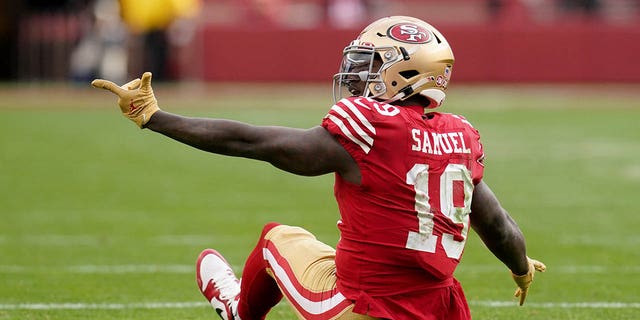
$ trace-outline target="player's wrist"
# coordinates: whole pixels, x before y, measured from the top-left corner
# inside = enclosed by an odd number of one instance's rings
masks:
[[[153,117],[160,109],[159,107],[155,106],[155,108],[146,112],[143,111],[143,113],[139,118],[139,122],[137,121],[133,121],[142,129],[147,129]]]
[[[526,276],[529,272],[530,271],[529,268],[522,269],[518,268],[519,269],[511,269],[511,272],[514,277],[522,277]]]
[[[515,276],[521,276],[519,277],[525,276],[529,273],[530,273],[532,267],[528,257],[525,256],[524,259],[518,259],[518,261],[514,261],[514,265],[510,265],[510,269],[511,273]]]

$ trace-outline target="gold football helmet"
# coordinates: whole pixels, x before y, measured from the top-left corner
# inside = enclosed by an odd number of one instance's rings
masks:
[[[439,31],[429,24],[419,19],[405,16],[390,16],[378,20],[367,26],[351,44],[344,49],[340,71],[334,77],[333,91],[335,100],[342,98],[345,88],[353,95],[373,98],[390,103],[416,95],[420,95],[428,100],[428,108],[435,108],[441,105],[445,97],[445,91],[450,80],[454,59],[453,53],[447,41]]]

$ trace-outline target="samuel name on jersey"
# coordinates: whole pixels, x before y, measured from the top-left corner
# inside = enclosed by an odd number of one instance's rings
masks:
[[[450,154],[454,153],[463,154],[470,154],[471,150],[466,145],[464,135],[461,131],[456,132],[442,133],[424,131],[419,129],[413,128],[411,131],[411,135],[414,142],[411,147],[413,151],[417,151],[428,154],[437,155]]]

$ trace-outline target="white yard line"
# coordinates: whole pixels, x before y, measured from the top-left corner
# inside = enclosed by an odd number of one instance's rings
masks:
[[[628,274],[635,274],[640,273],[640,266],[636,265],[554,265],[549,267],[547,271],[550,273],[559,274],[605,274],[609,273]],[[461,263],[457,269],[456,274],[475,273],[493,273],[505,271],[507,268],[500,265],[474,265]]]
[[[640,302],[599,302],[596,301],[592,302],[548,302],[544,303],[528,302],[524,303],[526,307],[535,308],[548,308],[546,309],[558,308],[595,309],[640,309]],[[517,307],[517,301],[469,301],[470,306],[493,307]]]
[[[203,307],[209,305],[205,302],[150,302],[146,303],[64,303],[29,303],[7,304],[0,304],[0,310],[86,310],[91,309],[95,310],[136,309],[179,309]]]
[[[135,309],[176,309],[199,308],[209,306],[204,302],[149,302],[145,303],[30,303],[0,304],[0,310],[112,310]],[[640,302],[602,302],[594,301],[592,302],[549,302],[545,303],[527,302],[525,307],[532,308],[542,308],[546,309],[563,308],[586,309],[640,309]],[[498,308],[511,307],[517,307],[517,302],[513,301],[468,301],[471,306]]]
[[[52,273],[85,274],[163,274],[182,274],[195,273],[195,261],[193,265],[180,264],[172,265],[152,265],[140,264],[118,265],[83,265],[61,266],[48,266],[44,267],[15,265],[0,265],[0,274],[24,274],[45,272]],[[238,265],[232,265],[233,270],[242,270],[242,266]]]
[[[83,246],[94,247],[103,245],[107,243],[113,242],[117,243],[130,241],[132,238],[128,236],[118,235],[109,235],[109,236],[90,234],[76,234],[72,235],[56,234],[24,234],[15,236],[0,236],[0,244],[5,245],[13,242],[39,246],[58,246],[62,247],[69,246]],[[206,243],[214,244],[218,242],[223,242],[235,239],[235,237],[228,235],[224,236],[216,235],[167,235],[138,239],[135,240],[143,243],[167,246],[195,245],[208,244]]]
[[[187,264],[162,265],[150,264],[101,265],[85,265],[53,266],[49,265],[45,267],[16,265],[0,265],[0,274],[14,274],[35,273],[45,271],[52,273],[93,274],[153,274],[155,273],[182,274],[195,272],[195,264]],[[548,269],[548,273],[561,274],[640,274],[640,266],[630,265],[559,265]],[[494,273],[503,272],[505,268],[498,265],[471,265],[461,264],[456,273],[461,274]],[[232,265],[232,268],[238,272],[242,271],[243,265]]]

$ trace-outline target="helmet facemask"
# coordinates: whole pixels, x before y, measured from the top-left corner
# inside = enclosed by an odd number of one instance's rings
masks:
[[[396,50],[392,47],[375,47],[364,44],[360,44],[358,40],[355,40],[343,50],[343,57],[339,72],[333,76],[333,92],[334,100],[338,101],[346,95],[359,96],[375,98],[383,94],[385,86],[381,77],[381,73],[392,61],[383,62],[382,55],[389,57],[388,50]]]

